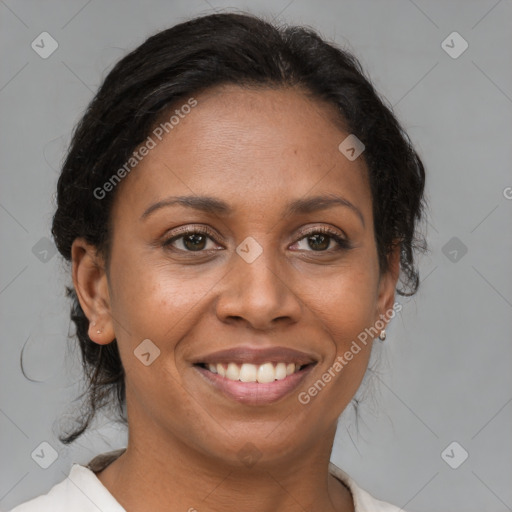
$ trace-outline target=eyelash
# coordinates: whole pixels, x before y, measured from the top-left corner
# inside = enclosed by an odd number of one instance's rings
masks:
[[[300,242],[305,238],[318,234],[326,235],[332,239],[338,244],[338,248],[319,251],[310,250],[305,252],[311,252],[320,254],[331,253],[343,250],[350,249],[352,246],[348,240],[332,229],[322,226],[300,233],[300,237],[294,243]],[[187,251],[171,247],[172,243],[184,237],[196,234],[206,236],[216,243],[218,243],[213,232],[209,228],[201,226],[192,228],[188,228],[179,234],[165,240],[162,245],[166,248],[179,252],[189,253],[193,254],[194,252],[201,253],[207,253],[207,250],[193,251]]]

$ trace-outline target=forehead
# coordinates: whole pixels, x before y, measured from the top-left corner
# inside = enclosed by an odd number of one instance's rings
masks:
[[[230,85],[214,88],[193,97],[196,103],[193,108],[179,108],[190,103],[189,98],[175,104],[159,121],[167,123],[167,130],[160,125],[159,137],[149,133],[155,145],[130,173],[123,184],[120,202],[134,207],[140,204],[162,200],[165,196],[182,194],[193,195],[205,194],[222,198],[233,206],[233,211],[254,208],[275,209],[290,200],[309,195],[339,193],[359,202],[362,209],[372,207],[365,162],[362,156],[351,162],[339,151],[338,146],[349,134],[332,106],[292,88],[246,88]]]

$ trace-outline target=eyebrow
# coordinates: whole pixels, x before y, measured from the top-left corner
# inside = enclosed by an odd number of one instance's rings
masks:
[[[209,196],[172,196],[157,202],[148,207],[141,216],[139,220],[143,220],[159,209],[172,206],[181,206],[216,215],[226,215],[232,213],[233,209],[225,201]],[[286,204],[284,216],[299,214],[305,214],[327,209],[337,206],[343,206],[348,208],[354,212],[365,227],[365,221],[361,212],[353,203],[342,197],[332,194],[327,194],[297,199]]]

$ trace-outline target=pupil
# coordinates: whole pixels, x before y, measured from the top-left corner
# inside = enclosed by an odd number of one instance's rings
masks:
[[[310,241],[312,239],[316,240],[312,243],[314,244],[309,243],[310,247],[313,249],[317,249],[324,250],[328,248],[329,244],[329,237],[326,236],[322,234],[316,234],[309,237]],[[319,244],[318,243],[319,240],[321,240]]]
[[[184,243],[187,248],[193,251],[201,250],[204,249],[205,236],[204,235],[196,234],[192,234],[184,238]],[[198,243],[202,244],[198,247],[197,245],[189,245],[190,240],[191,242],[192,240],[192,244]]]

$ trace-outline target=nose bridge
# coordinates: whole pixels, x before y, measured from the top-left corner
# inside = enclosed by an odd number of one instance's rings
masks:
[[[278,302],[284,292],[283,288],[286,288],[279,275],[280,267],[277,254],[268,241],[264,247],[252,237],[248,237],[237,248],[236,252],[239,259],[235,264],[239,286],[237,286],[237,290],[238,294],[256,302],[260,301],[266,303],[270,301]]]
[[[255,327],[262,328],[269,325],[274,319],[281,318],[297,321],[300,316],[301,310],[300,302],[293,291],[293,285],[290,281],[289,275],[285,270],[285,265],[268,240],[265,243],[248,236],[237,248],[230,263],[231,267],[226,284],[217,303],[217,315],[225,320],[231,317],[243,318]]]

